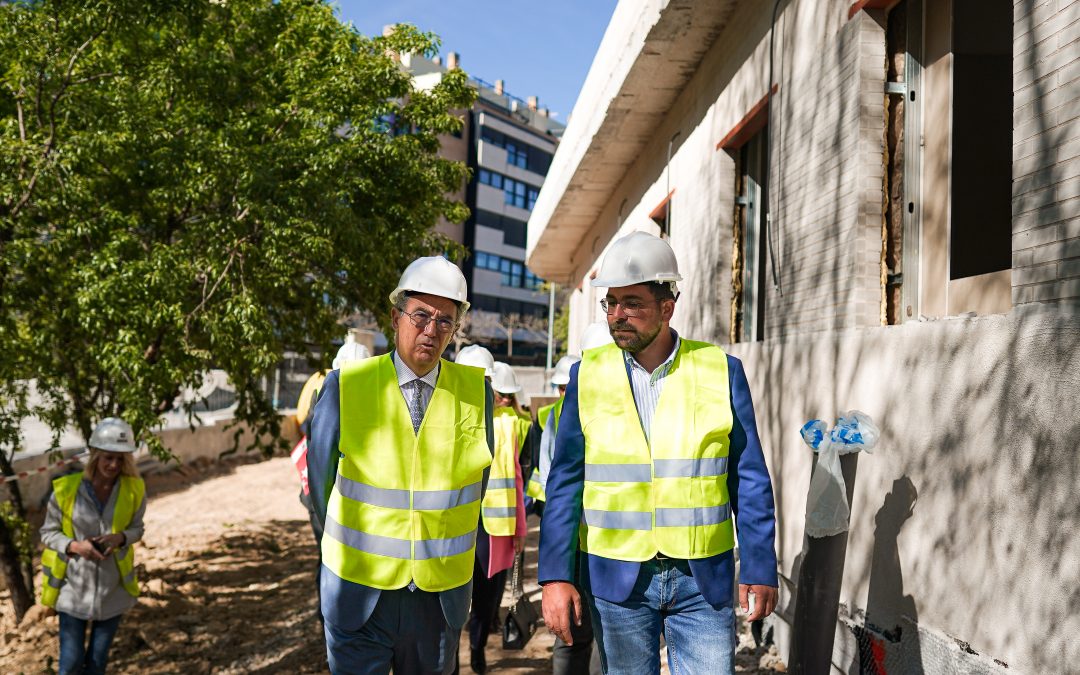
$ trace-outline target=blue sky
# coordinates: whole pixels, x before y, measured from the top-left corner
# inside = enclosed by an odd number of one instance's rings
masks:
[[[535,95],[565,124],[616,5],[616,0],[541,0],[535,3],[516,0],[337,0],[338,14],[343,21],[350,22],[361,32],[370,35],[380,34],[384,25],[402,22],[414,24],[422,30],[436,33],[442,40],[442,55],[454,50],[461,55],[461,65],[470,75],[491,82],[503,78],[508,92],[522,99]]]

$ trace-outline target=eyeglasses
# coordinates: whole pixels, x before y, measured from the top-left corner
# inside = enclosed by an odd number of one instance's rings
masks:
[[[447,334],[452,333],[457,329],[459,324],[456,322],[444,317],[434,318],[429,314],[423,310],[417,310],[411,313],[399,308],[401,314],[408,316],[412,324],[421,331],[424,331],[429,324],[434,321],[436,329],[439,333]]]
[[[631,299],[622,302],[616,301],[610,301],[606,298],[599,301],[602,309],[608,315],[614,314],[616,306],[621,306],[625,315],[629,318],[636,318],[641,316],[648,311],[649,305],[639,300]]]

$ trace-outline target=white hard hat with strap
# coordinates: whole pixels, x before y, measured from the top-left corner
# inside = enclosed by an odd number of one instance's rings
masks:
[[[590,349],[614,342],[607,323],[602,321],[589,324],[583,332],[581,339],[581,351],[583,352]]]
[[[577,355],[565,355],[557,362],[554,373],[551,379],[551,384],[558,386],[568,384],[570,379],[570,370],[573,365],[581,360],[581,357]]]
[[[90,448],[113,452],[126,453],[134,453],[136,449],[134,434],[131,426],[122,419],[114,417],[104,418],[94,429],[88,444]]]
[[[589,282],[592,287],[616,288],[651,282],[667,283],[671,285],[672,293],[677,294],[676,282],[682,280],[675,255],[667,241],[645,232],[637,231],[622,237],[614,242],[604,257],[601,267],[596,277]]]
[[[469,345],[460,349],[454,361],[459,364],[483,368],[487,377],[494,377],[495,367],[495,362],[493,357],[489,350],[479,345]]]
[[[392,304],[396,307],[408,293],[428,294],[447,298],[457,303],[460,308],[458,320],[468,311],[470,304],[467,300],[467,283],[460,269],[455,264],[440,256],[420,257],[408,265],[402,274],[397,286],[389,297]]]
[[[351,331],[346,337],[345,343],[340,347],[332,364],[332,369],[337,370],[343,366],[350,362],[369,358],[371,354],[367,346],[356,342],[355,336]]]
[[[494,365],[494,374],[492,380],[492,388],[497,392],[504,394],[515,394],[521,391],[522,387],[518,383],[516,376],[511,366],[502,362],[496,362]]]

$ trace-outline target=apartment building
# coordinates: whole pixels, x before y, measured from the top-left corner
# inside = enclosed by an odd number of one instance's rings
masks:
[[[570,351],[585,325],[602,317],[598,302],[605,290],[588,286],[612,240],[637,229],[668,237],[685,276],[672,325],[684,336],[719,343],[746,364],[776,498],[782,601],[769,626],[785,657],[808,672],[1066,672],[1080,657],[1078,598],[1080,555],[1075,487],[1080,479],[1080,415],[1080,138],[1080,2],[1073,0],[622,0],[614,13],[529,221],[527,263],[538,276],[571,286]],[[867,412],[883,432],[875,454],[845,458],[851,513],[849,533],[817,541],[804,536],[805,499],[815,459],[797,433],[803,422],[853,409]]]
[[[472,307],[468,338],[488,347],[500,359],[523,365],[543,365],[547,348],[546,319],[549,308],[549,294],[540,290],[541,280],[525,263],[527,224],[564,128],[533,95],[523,100],[508,93],[502,80],[489,83],[474,77],[471,81],[479,93],[473,108],[465,113],[462,134],[442,138],[442,156],[468,163],[472,178],[457,196],[470,208],[471,216],[464,224],[440,223],[438,229],[465,246],[469,253],[462,266],[467,279]],[[444,62],[440,57],[429,59],[415,55],[404,55],[401,62],[413,75],[419,87],[433,86],[448,69],[460,67],[460,55],[451,51]]]

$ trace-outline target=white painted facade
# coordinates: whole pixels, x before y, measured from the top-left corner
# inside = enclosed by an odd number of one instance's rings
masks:
[[[745,362],[776,495],[782,600],[774,624],[784,657],[790,642],[807,491],[814,458],[797,433],[803,422],[858,408],[878,421],[884,433],[877,452],[859,459],[832,662],[835,672],[860,672],[857,635],[902,628],[906,637],[891,646],[893,672],[997,672],[1065,672],[1080,658],[1080,541],[1070,534],[1080,526],[1075,486],[1080,483],[1080,413],[1080,201],[1080,4],[1075,0],[1023,0],[1013,3],[1012,268],[966,279],[950,279],[948,152],[951,101],[934,87],[948,86],[953,60],[948,48],[925,60],[924,151],[921,169],[920,252],[902,272],[918,291],[911,320],[883,326],[883,238],[886,48],[887,2],[781,0],[773,30],[770,3],[699,0],[622,0],[614,14],[530,220],[527,262],[540,276],[571,286],[570,352],[588,323],[603,318],[598,304],[603,292],[587,283],[613,240],[634,230],[661,232],[650,215],[672,189],[669,239],[686,278],[672,325],[684,335],[721,344]],[[769,173],[772,259],[765,286],[765,341],[730,343],[738,154],[717,147],[770,91],[776,85],[768,128],[774,154]],[[928,23],[951,5],[927,0]]]

